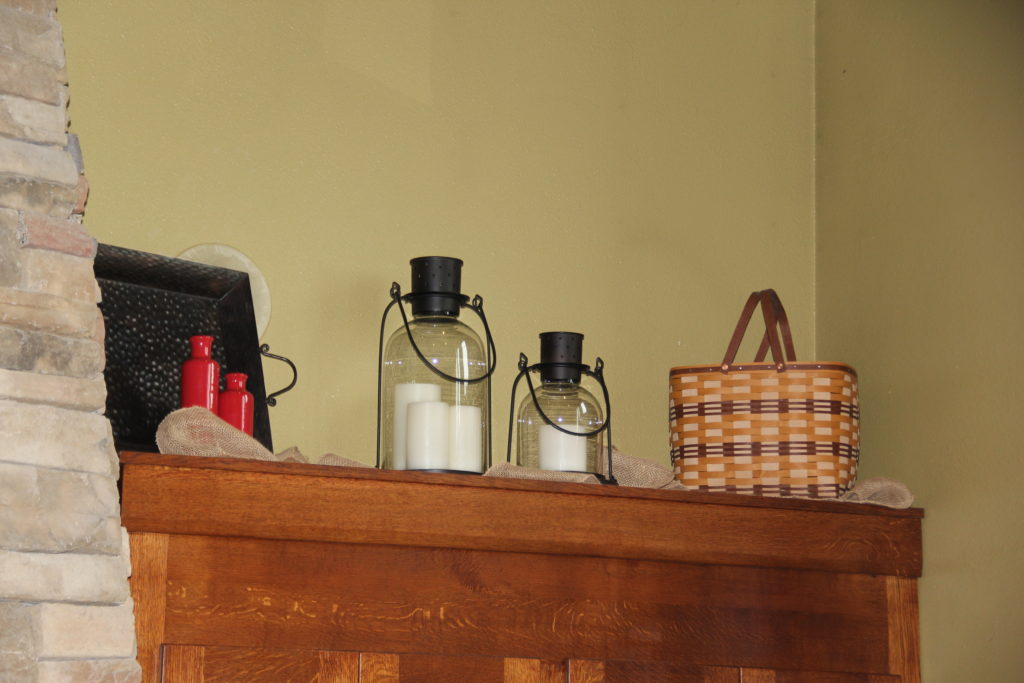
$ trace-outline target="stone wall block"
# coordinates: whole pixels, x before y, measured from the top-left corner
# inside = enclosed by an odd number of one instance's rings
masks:
[[[5,174],[0,170],[0,207],[43,213],[63,217],[70,216],[78,202],[77,189],[59,184],[21,176]],[[4,67],[0,63],[0,71]]]
[[[130,599],[120,606],[89,606],[48,603],[40,605],[39,638],[38,654],[40,659],[73,658],[133,658],[135,653],[133,605]]]
[[[28,553],[0,550],[0,592],[5,598],[31,602],[68,602],[115,605],[124,602],[129,596],[127,577],[128,562],[123,557],[97,554],[45,553]]]
[[[72,338],[0,325],[0,367],[7,369],[73,377],[92,378],[102,373],[105,361],[104,346],[92,340]]]
[[[15,400],[29,403],[49,405],[92,412],[104,410],[106,401],[106,387],[103,378],[89,379],[36,374],[31,372],[13,371],[0,368],[0,400]]]
[[[87,234],[79,221],[71,219],[62,219],[44,214],[26,213],[22,217],[23,228],[21,234],[22,247],[45,249],[81,257],[92,258],[96,255],[97,244],[96,239]]]
[[[75,191],[76,201],[73,210],[73,214],[83,216],[90,192],[90,185],[86,175],[80,175],[78,183]]]
[[[0,324],[8,325],[66,336],[91,339],[102,343],[103,337],[97,337],[97,330],[102,331],[102,315],[95,303],[76,301],[45,293],[23,291],[11,288],[0,287]],[[0,264],[5,255],[0,252]],[[0,235],[4,234],[0,225]]]
[[[0,5],[10,7],[41,16],[53,16],[56,11],[56,0],[0,0]]]
[[[45,660],[38,663],[38,678],[34,683],[139,683],[141,679],[141,670],[137,661],[129,658],[122,659],[70,660]]]
[[[66,144],[66,107],[48,104],[10,95],[0,95],[0,134],[45,144],[62,145]]]
[[[38,468],[21,464],[0,463],[0,547],[26,552],[80,552],[119,555],[122,545],[118,498],[115,481],[111,478],[92,474]]]
[[[22,652],[33,654],[37,651],[38,622],[38,607],[34,605],[28,605],[17,602],[0,601],[0,655],[12,652]],[[7,681],[4,677],[0,676],[0,680]]]
[[[0,137],[0,172],[45,180],[74,188],[78,182],[79,174],[73,158],[61,148]]]
[[[32,605],[13,602],[0,602],[0,681],[7,683],[37,683],[37,668],[35,654],[38,648],[39,632],[39,605]]]
[[[21,258],[18,247],[21,242],[21,225],[19,213],[13,210],[0,208],[0,287],[11,287],[17,284],[21,278]]]
[[[91,303],[99,302],[101,294],[93,269],[93,259],[42,250],[29,249],[22,252],[21,259],[21,270],[18,288],[28,291],[47,293],[74,300]]]
[[[0,5],[0,44],[4,45],[16,52],[58,67],[64,67],[65,59],[60,23],[51,18]]]
[[[3,445],[0,455],[0,461],[97,474],[115,479],[118,475],[118,462],[109,421],[101,414],[9,401],[0,401],[0,441]]]
[[[66,70],[16,53],[1,53],[0,58],[0,92],[23,97],[59,106],[64,104],[64,86],[67,81]]]

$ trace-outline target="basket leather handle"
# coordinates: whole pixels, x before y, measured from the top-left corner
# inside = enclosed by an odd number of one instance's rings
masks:
[[[796,362],[797,359],[788,317],[780,298],[773,289],[762,290],[762,306],[765,298],[769,298],[773,306],[778,328],[781,334],[780,338],[786,353],[785,362]],[[763,362],[771,345],[768,330],[773,329],[775,325],[768,325],[766,317],[766,331],[755,358],[755,362]]]
[[[765,332],[755,358],[755,362],[762,362],[770,349],[777,370],[784,371],[786,362],[796,362],[796,355],[787,314],[776,292],[772,289],[760,290],[750,294],[739,318],[722,363],[722,369],[725,373],[734,362],[739,349],[755,309],[760,305],[765,323]],[[786,349],[783,356],[783,344]],[[782,339],[780,343],[780,329]]]

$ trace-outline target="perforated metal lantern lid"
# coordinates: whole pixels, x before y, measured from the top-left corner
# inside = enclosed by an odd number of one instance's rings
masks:
[[[435,314],[454,316],[459,316],[461,293],[461,269],[464,262],[459,258],[436,256],[414,258],[410,261],[412,276],[410,303],[414,315]]]
[[[570,382],[579,383],[581,379],[582,349],[584,334],[569,332],[547,332],[540,334],[541,346],[541,363],[540,374],[542,382]]]

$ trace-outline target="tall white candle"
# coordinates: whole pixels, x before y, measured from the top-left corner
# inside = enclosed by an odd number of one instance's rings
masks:
[[[539,427],[539,464],[541,469],[561,471],[587,471],[587,462],[586,453],[587,439],[573,434],[566,434],[557,430],[553,426],[545,424]],[[589,430],[572,425],[559,425],[573,432],[584,432]]]
[[[410,402],[407,407],[407,417],[406,452],[408,469],[448,469],[449,445],[449,431],[450,411],[447,403],[439,401]]]
[[[407,407],[409,403],[423,401],[440,401],[441,387],[435,384],[421,383],[401,383],[394,386],[394,394],[393,439],[392,438],[393,451],[391,465],[391,469],[402,470],[406,469],[406,449]]]
[[[481,408],[474,406],[461,406],[457,405],[450,408],[449,454],[449,469],[472,472],[482,472],[482,427]]]

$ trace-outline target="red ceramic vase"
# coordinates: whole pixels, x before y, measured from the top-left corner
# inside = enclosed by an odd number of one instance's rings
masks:
[[[183,363],[181,371],[181,407],[200,406],[217,413],[219,400],[220,366],[211,356],[213,340],[212,336],[197,335],[189,338],[192,351],[191,357]]]
[[[254,406],[252,393],[246,390],[247,375],[243,373],[227,373],[225,377],[226,389],[220,394],[218,414],[220,418],[251,436],[253,432],[253,426]]]

